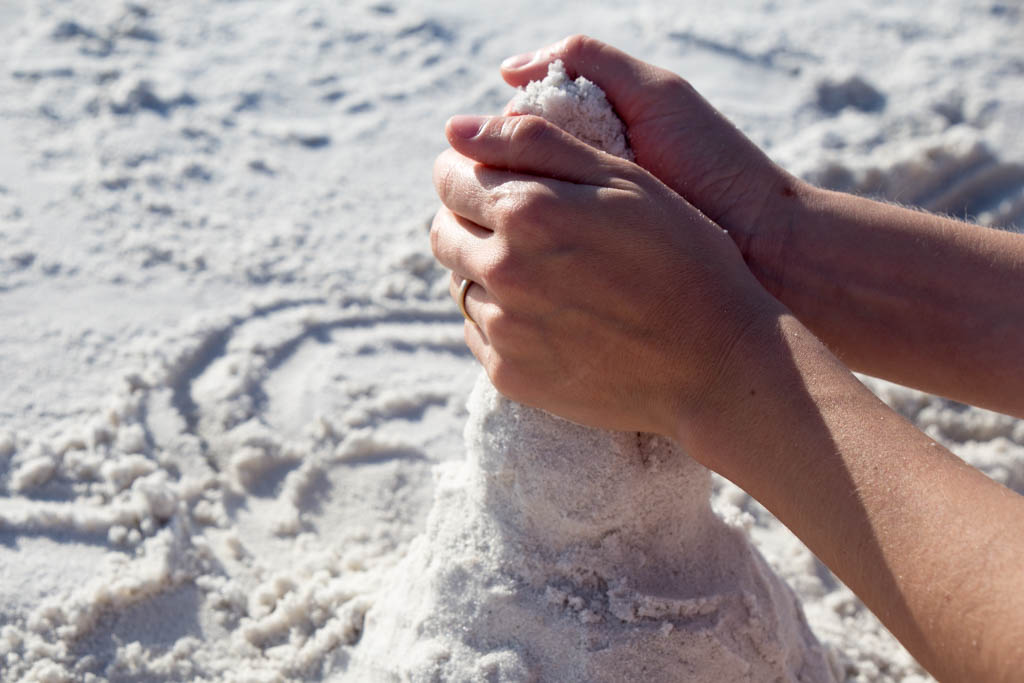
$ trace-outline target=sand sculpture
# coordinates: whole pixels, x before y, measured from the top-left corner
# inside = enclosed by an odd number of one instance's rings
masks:
[[[440,465],[434,504],[424,534],[417,539],[366,617],[361,664],[379,677],[407,680],[569,681],[834,681],[826,654],[808,629],[799,602],[750,544],[745,532],[722,521],[710,508],[711,474],[670,441],[655,435],[604,431],[584,427],[506,400],[482,374],[469,400],[469,420],[465,431],[466,461]],[[582,139],[629,158],[624,128],[598,87],[585,79],[570,80],[558,61],[543,81],[529,84],[515,99],[517,112],[541,114]]]

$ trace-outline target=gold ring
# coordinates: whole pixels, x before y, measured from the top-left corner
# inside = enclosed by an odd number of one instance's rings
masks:
[[[466,308],[466,298],[469,287],[473,284],[472,280],[464,278],[459,288],[457,300],[460,312],[461,312],[465,319],[474,324],[476,324],[472,317],[469,314]]]

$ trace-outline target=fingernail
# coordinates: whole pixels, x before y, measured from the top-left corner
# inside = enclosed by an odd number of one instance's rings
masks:
[[[501,65],[502,68],[508,70],[518,69],[530,63],[534,60],[535,54],[534,52],[528,52],[516,56],[510,57],[504,60]]]
[[[458,137],[467,139],[475,137],[480,131],[483,126],[490,117],[470,115],[458,115],[451,118],[449,122],[449,126],[452,133]]]

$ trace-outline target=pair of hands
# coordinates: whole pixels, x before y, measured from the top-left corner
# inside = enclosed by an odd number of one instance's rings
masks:
[[[639,61],[596,40],[576,35],[536,53],[506,60],[501,73],[509,85],[520,86],[545,76],[549,62],[562,58],[568,70],[597,82],[626,125],[636,164],[602,153],[536,116],[453,117],[445,130],[451,146],[436,161],[433,178],[443,204],[430,229],[433,252],[452,272],[453,297],[464,277],[472,281],[465,304],[476,325],[466,322],[466,341],[499,391],[513,399],[595,427],[663,433],[676,439],[712,394],[738,340],[781,309],[746,266],[741,250],[754,249],[760,223],[778,214],[797,182],[774,164],[678,76]]]
[[[805,186],[776,167],[681,79],[588,38],[572,37],[525,60],[506,62],[502,75],[513,86],[543,77],[553,58],[600,85],[627,127],[637,165],[600,153],[534,116],[451,119],[446,130],[452,146],[435,163],[435,180],[444,205],[431,229],[437,259],[453,270],[452,290],[469,277],[467,341],[499,390],[510,397],[592,426],[663,433],[678,440],[691,456],[737,483],[772,512],[861,597],[918,660],[941,680],[1017,680],[1024,661],[1019,635],[1024,629],[1019,567],[1024,545],[1024,501],[955,457],[887,408],[850,374],[848,367],[1022,417],[1024,298],[1005,295],[1024,290],[1024,237]],[[841,363],[822,342],[842,353]]]

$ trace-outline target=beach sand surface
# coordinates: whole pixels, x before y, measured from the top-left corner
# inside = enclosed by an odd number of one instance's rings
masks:
[[[365,613],[388,592],[387,578],[425,527],[439,467],[462,460],[466,402],[479,369],[462,342],[462,321],[427,244],[427,224],[437,205],[429,175],[448,115],[498,112],[513,94],[496,72],[503,58],[582,31],[681,74],[785,167],[814,182],[1009,228],[1024,226],[1024,13],[1018,3],[950,0],[848,5],[787,0],[729,3],[593,2],[585,8],[539,2],[259,2],[15,0],[0,5],[0,680],[360,680],[353,663],[366,659]],[[711,504],[723,520],[745,528],[769,564],[791,586],[842,681],[925,681],[928,676],[856,598],[765,510],[733,485],[715,477]],[[1024,491],[1024,422],[869,378],[863,380],[885,401],[955,453],[1018,492]]]

